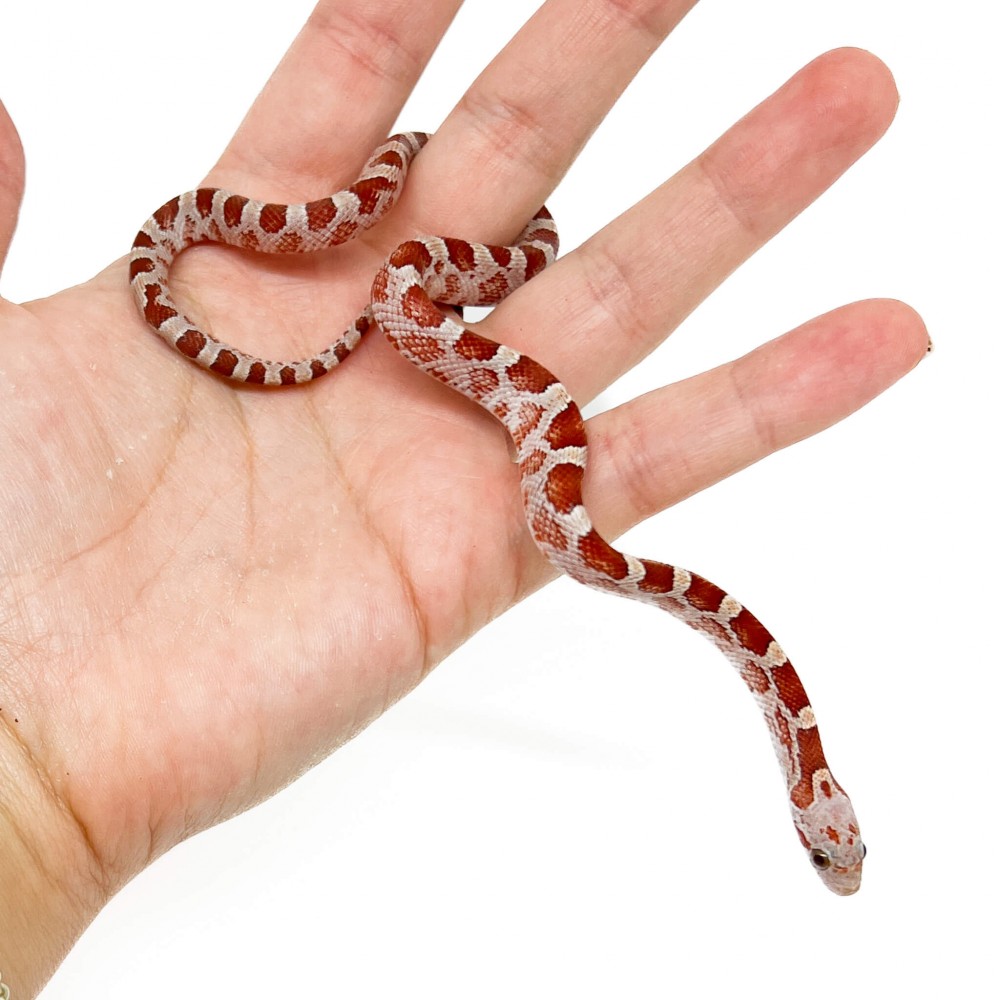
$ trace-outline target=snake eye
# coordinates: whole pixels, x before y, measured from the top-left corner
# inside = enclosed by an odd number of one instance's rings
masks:
[[[861,858],[864,859],[867,855],[867,847],[862,841],[861,848]]]
[[[813,849],[810,853],[810,859],[814,867],[818,870],[825,870],[831,867],[832,861],[830,857],[826,852],[819,849]]]

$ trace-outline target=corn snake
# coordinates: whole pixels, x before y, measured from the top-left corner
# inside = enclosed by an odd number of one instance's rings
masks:
[[[374,324],[409,362],[485,408],[504,426],[514,442],[528,527],[538,548],[556,569],[591,587],[660,607],[707,636],[737,669],[762,711],[784,776],[795,828],[815,870],[834,893],[847,896],[859,888],[865,849],[849,798],[832,776],[823,751],[813,711],[798,675],[769,631],[740,603],[704,578],[678,567],[619,553],[597,533],[583,504],[582,489],[587,457],[586,429],[578,408],[557,378],[529,357],[483,337],[437,307],[495,304],[553,261],[559,245],[555,224],[543,207],[511,246],[499,247],[434,236],[408,240],[395,249],[373,279],[371,300],[353,324],[323,352],[300,361],[269,361],[249,355],[206,334],[184,315],[169,293],[170,263],[187,247],[206,240],[266,253],[308,253],[339,245],[380,221],[401,192],[409,165],[428,139],[424,133],[401,133],[372,152],[354,185],[330,197],[299,205],[264,203],[218,189],[201,188],[176,197],[157,210],[135,237],[130,259],[130,284],[145,322],[188,359],[232,381],[281,386],[315,380],[341,364]]]

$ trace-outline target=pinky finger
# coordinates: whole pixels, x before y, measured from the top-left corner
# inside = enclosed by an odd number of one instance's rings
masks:
[[[877,396],[914,367],[930,348],[923,321],[910,307],[892,300],[870,300],[846,306],[817,318],[729,364],[647,394],[587,422],[591,453],[585,489],[587,505],[599,530],[613,538],[631,526],[779,450],[835,424]]]
[[[4,264],[15,228],[23,194],[25,169],[23,152],[18,134],[4,107],[0,103],[0,272]]]

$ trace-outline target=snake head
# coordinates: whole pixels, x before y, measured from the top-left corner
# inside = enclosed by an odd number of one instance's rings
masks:
[[[807,808],[794,814],[795,825],[812,866],[826,886],[836,894],[844,896],[854,894],[860,887],[863,862],[866,853],[852,805],[846,794],[832,780],[828,786],[830,793],[818,796]]]

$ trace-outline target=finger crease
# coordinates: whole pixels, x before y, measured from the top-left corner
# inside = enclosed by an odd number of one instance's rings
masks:
[[[474,86],[460,101],[459,109],[471,119],[472,128],[485,139],[484,146],[491,160],[498,154],[519,169],[527,165],[535,173],[540,173],[553,184],[559,179],[559,171],[552,152],[560,148],[560,142],[552,136],[551,122],[543,120],[529,102],[504,97],[494,93],[487,97]]]
[[[714,168],[715,153],[710,149],[698,157],[692,164],[708,184],[717,203],[736,224],[741,232],[748,235],[756,242],[762,242],[772,235],[771,231],[759,228],[754,222],[755,217],[759,216],[759,204],[755,214],[745,210],[744,201],[725,179],[732,171]]]
[[[379,82],[401,83],[409,81],[414,74],[418,61],[416,53],[410,50],[393,26],[396,21],[360,17],[342,12],[338,14],[326,13],[320,5],[310,18],[307,27],[320,33],[330,44],[349,58],[352,64]]]
[[[602,327],[610,325],[619,336],[624,333],[631,341],[649,345],[651,331],[647,315],[637,306],[632,277],[624,268],[617,257],[606,247],[592,246],[582,256],[586,263],[583,276],[589,306],[587,311],[597,313],[604,319],[598,318],[595,325]],[[630,360],[630,366],[640,359]]]
[[[754,406],[754,399],[759,398],[759,391],[752,392],[741,375],[746,359],[744,358],[726,366],[723,370],[727,373],[733,396],[736,400],[744,422],[752,436],[758,455],[766,455],[778,450],[781,446],[777,439],[775,428],[772,421],[763,418],[758,407]]]
[[[604,0],[604,5],[608,12],[608,19],[620,22],[646,39],[651,48],[658,46],[664,35],[664,31],[654,21],[652,14],[659,13],[663,7],[662,2],[657,3],[651,6],[648,2],[636,2],[636,0]]]

